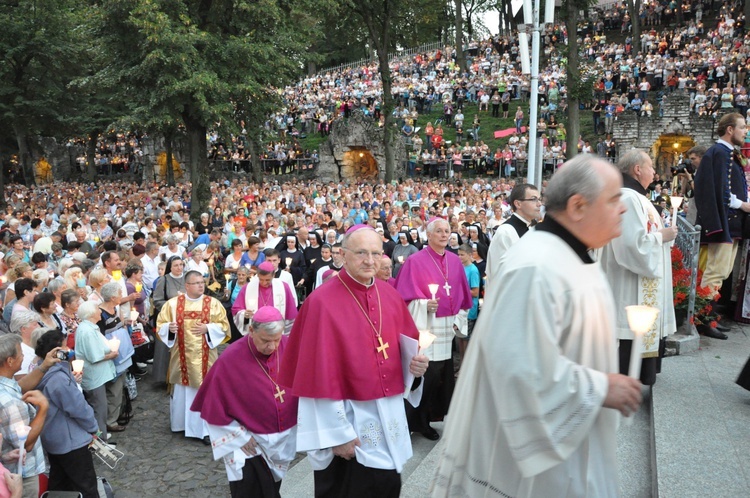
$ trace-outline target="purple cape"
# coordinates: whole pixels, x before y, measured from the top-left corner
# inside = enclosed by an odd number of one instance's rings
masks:
[[[297,424],[298,399],[288,392],[283,395],[284,402],[280,403],[274,396],[276,389],[253,357],[258,358],[272,378],[278,383],[279,370],[277,366],[286,348],[288,337],[284,336],[277,350],[267,357],[258,353],[249,335],[228,346],[209,371],[201,386],[191,407],[192,411],[200,412],[202,418],[211,425],[224,426],[236,421],[253,433],[268,434],[283,432]]]
[[[473,304],[471,293],[463,266],[458,256],[446,250],[442,257],[427,245],[424,249],[407,258],[400,269],[396,279],[396,288],[407,304],[416,299],[431,299],[431,294],[427,285],[434,283],[440,285],[436,294],[438,301],[437,317],[456,316],[461,309],[467,310],[471,308]],[[449,297],[444,289],[446,272],[448,276],[448,282],[451,287]]]

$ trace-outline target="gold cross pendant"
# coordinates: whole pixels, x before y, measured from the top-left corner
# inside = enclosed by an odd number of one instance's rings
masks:
[[[383,343],[382,337],[378,337],[379,345],[376,349],[378,353],[382,352],[384,356],[384,359],[388,359],[388,354],[386,350],[390,347],[388,343]]]
[[[276,392],[274,395],[274,396],[280,403],[284,403],[284,400],[283,395],[285,394],[285,390],[281,390],[279,386],[276,386]]]

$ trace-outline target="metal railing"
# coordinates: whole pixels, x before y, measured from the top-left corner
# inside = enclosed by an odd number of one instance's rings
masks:
[[[682,252],[683,256],[683,263],[686,269],[690,269],[690,293],[688,297],[687,318],[687,324],[692,323],[696,297],[698,266],[701,226],[697,225],[694,226],[683,217],[678,216],[677,220],[678,234],[675,243]]]
[[[397,58],[413,55],[422,52],[427,52],[439,49],[444,47],[447,44],[443,42],[431,42],[420,46],[396,51],[388,54],[388,60],[392,61]],[[323,74],[329,72],[338,72],[357,67],[365,66],[377,61],[377,58],[363,58],[357,61],[342,64],[321,69],[316,72],[319,74]]]

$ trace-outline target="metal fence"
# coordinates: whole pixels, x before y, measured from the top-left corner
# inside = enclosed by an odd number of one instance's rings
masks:
[[[388,54],[388,60],[393,61],[394,59],[413,55],[422,52],[428,52],[442,48],[447,44],[437,41],[439,42],[432,42],[408,49],[399,50]],[[357,61],[347,63],[322,69],[317,71],[318,75],[329,72],[338,72],[357,67],[361,67],[369,64],[378,58],[364,58]]]
[[[686,269],[690,269],[691,274],[690,281],[690,293],[688,297],[688,305],[687,324],[692,323],[696,295],[700,236],[701,228],[699,224],[694,226],[683,217],[678,216],[677,220],[678,234],[675,242],[678,248],[682,251],[683,257],[683,262]]]

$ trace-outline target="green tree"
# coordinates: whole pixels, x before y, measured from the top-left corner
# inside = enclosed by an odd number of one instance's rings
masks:
[[[78,67],[72,61],[77,60],[84,42],[78,30],[83,4],[74,0],[19,0],[0,3],[0,65],[0,115],[4,121],[11,124],[16,141],[19,163],[27,184],[34,184],[34,163],[38,152],[34,151],[36,136],[41,133],[54,134],[64,120],[67,84],[77,76]]]
[[[129,96],[148,108],[175,113],[183,123],[187,138],[187,160],[192,186],[191,216],[195,219],[207,208],[210,200],[206,135],[209,129],[220,124],[227,131],[237,130],[236,116],[258,103],[252,96],[264,95],[268,88],[281,88],[302,72],[310,55],[309,48],[314,41],[320,25],[319,21],[330,6],[327,0],[111,0],[101,4],[103,19],[100,35],[103,39],[114,70],[112,76],[130,89]]]
[[[580,121],[580,104],[591,99],[592,86],[590,81],[584,81],[581,75],[579,47],[576,33],[580,10],[595,4],[596,0],[565,0],[562,7],[565,14],[566,29],[568,34],[567,57],[566,65],[567,75],[567,103],[566,152],[568,160],[578,154],[578,140],[581,132]]]

